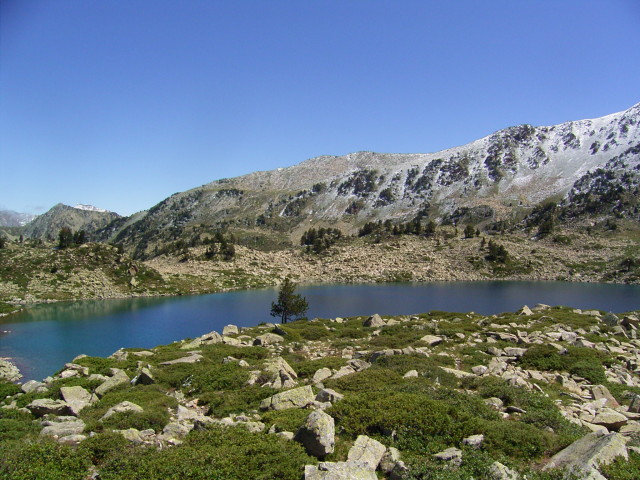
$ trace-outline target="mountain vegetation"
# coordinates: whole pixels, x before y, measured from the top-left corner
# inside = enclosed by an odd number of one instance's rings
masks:
[[[574,478],[632,479],[640,476],[640,386],[636,335],[639,311],[617,314],[539,305],[495,316],[435,311],[409,316],[370,316],[306,320],[244,328],[228,325],[223,330],[147,350],[136,348],[120,349],[107,358],[79,356],[48,379],[17,384],[0,381],[0,478],[25,479],[183,479],[347,479],[364,478],[461,480],[475,478],[556,480]]]

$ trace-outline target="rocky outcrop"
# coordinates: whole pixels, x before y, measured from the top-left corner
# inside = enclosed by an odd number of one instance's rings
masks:
[[[0,358],[0,380],[5,380],[11,382],[18,381],[22,376],[18,368],[11,362],[8,359]]]
[[[262,401],[260,405],[260,410],[282,410],[292,408],[303,408],[311,404],[315,399],[311,386],[304,386],[282,392],[267,398]]]

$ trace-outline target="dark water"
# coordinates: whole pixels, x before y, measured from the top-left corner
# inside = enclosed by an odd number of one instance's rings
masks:
[[[251,326],[275,320],[269,316],[270,304],[278,295],[275,289],[266,289],[177,298],[109,300],[50,304],[37,306],[17,315],[0,320],[0,332],[7,329],[10,333],[0,333],[0,357],[12,357],[23,373],[25,379],[41,379],[54,373],[78,354],[105,356],[122,347],[151,347],[189,337],[195,337],[214,330],[220,331],[224,325]],[[307,286],[298,289],[309,301],[309,318],[381,314],[410,314],[438,310],[490,314],[516,310],[525,304],[532,306],[538,303],[570,306],[585,309],[595,308],[616,312],[640,309],[640,286],[549,282],[450,282],[419,284],[350,285]]]

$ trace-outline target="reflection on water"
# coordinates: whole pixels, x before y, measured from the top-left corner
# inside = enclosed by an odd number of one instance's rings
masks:
[[[0,330],[10,330],[10,334],[0,334],[0,357],[13,357],[26,379],[40,379],[53,373],[79,354],[105,356],[122,347],[137,347],[148,348],[186,338],[198,336],[213,330],[221,331],[224,325],[250,326],[275,320],[269,316],[270,305],[278,294],[273,288],[187,297],[159,298],[141,298],[45,304],[31,308],[20,314],[0,319]],[[531,306],[541,303],[624,312],[640,308],[640,286],[560,283],[556,282],[452,282],[447,283],[367,285],[340,285],[306,286],[298,289],[310,303],[309,318],[379,314],[386,315],[419,313],[436,310],[490,314],[516,310],[526,303]]]

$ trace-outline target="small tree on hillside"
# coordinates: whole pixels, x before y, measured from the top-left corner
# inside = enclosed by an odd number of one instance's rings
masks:
[[[6,240],[6,239],[3,234],[2,236],[0,233],[0,249],[1,249],[5,248]]]
[[[58,245],[59,249],[64,249],[70,246],[73,242],[74,237],[72,232],[69,227],[63,227],[59,232],[59,243]]]
[[[298,294],[294,293],[296,286],[288,277],[286,277],[279,291],[277,302],[272,302],[270,315],[274,317],[280,317],[282,324],[286,323],[290,320],[299,318],[305,315],[308,309],[308,303],[305,298]]]
[[[472,224],[471,226],[470,224],[466,226],[464,230],[464,236],[466,239],[473,238],[475,235],[475,229]]]

